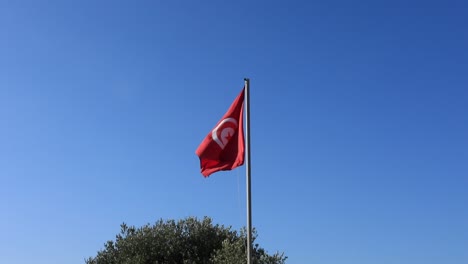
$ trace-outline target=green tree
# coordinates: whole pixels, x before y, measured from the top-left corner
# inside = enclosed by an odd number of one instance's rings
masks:
[[[114,240],[108,241],[96,256],[85,260],[86,264],[241,264],[246,263],[246,238],[244,229],[238,232],[222,225],[213,224],[211,218],[206,217],[202,220],[192,217],[180,220],[159,220],[153,225],[146,225],[139,228],[129,227],[125,223],[121,225],[121,231]],[[253,245],[253,260],[255,264],[284,264],[287,257],[282,253],[277,253],[270,255],[257,244]],[[255,230],[253,240],[256,236]]]

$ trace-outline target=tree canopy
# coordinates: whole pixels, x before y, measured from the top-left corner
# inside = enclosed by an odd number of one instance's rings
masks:
[[[180,264],[241,264],[246,263],[246,236],[244,230],[236,231],[223,225],[213,224],[211,218],[206,217],[201,220],[194,217],[189,217],[178,221],[172,220],[159,220],[153,225],[148,224],[138,228],[122,223],[120,233],[116,235],[115,240],[108,241],[95,257],[85,260],[86,264]],[[287,257],[282,253],[269,254],[257,244],[253,244],[253,264],[284,264]],[[257,237],[254,229],[253,240]]]

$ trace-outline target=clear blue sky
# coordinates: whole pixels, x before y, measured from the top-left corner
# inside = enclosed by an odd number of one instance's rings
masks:
[[[0,263],[19,264],[77,264],[95,253],[117,233],[122,222],[138,226],[160,219],[211,216],[215,222],[239,228],[245,224],[245,168],[215,174],[206,180],[199,172],[199,161],[193,151],[223,114],[242,87],[244,77],[251,77],[253,222],[260,235],[258,242],[270,252],[285,251],[291,264],[468,264],[468,3],[461,1],[149,1],[0,1],[0,227]]]

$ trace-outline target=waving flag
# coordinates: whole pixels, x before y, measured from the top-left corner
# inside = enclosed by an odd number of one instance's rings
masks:
[[[214,128],[212,129],[199,146],[195,152],[200,159],[201,173],[206,177],[215,172],[223,170],[231,170],[244,164],[244,147],[243,116],[244,94],[244,88],[234,101],[228,110]]]

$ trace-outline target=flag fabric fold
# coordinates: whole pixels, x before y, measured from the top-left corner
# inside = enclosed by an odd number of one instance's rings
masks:
[[[244,98],[244,88],[234,101],[228,110],[221,119],[205,138],[196,150],[196,154],[200,160],[201,174],[206,177],[217,171],[231,170],[239,166],[243,165],[245,148],[244,143],[243,114]]]

